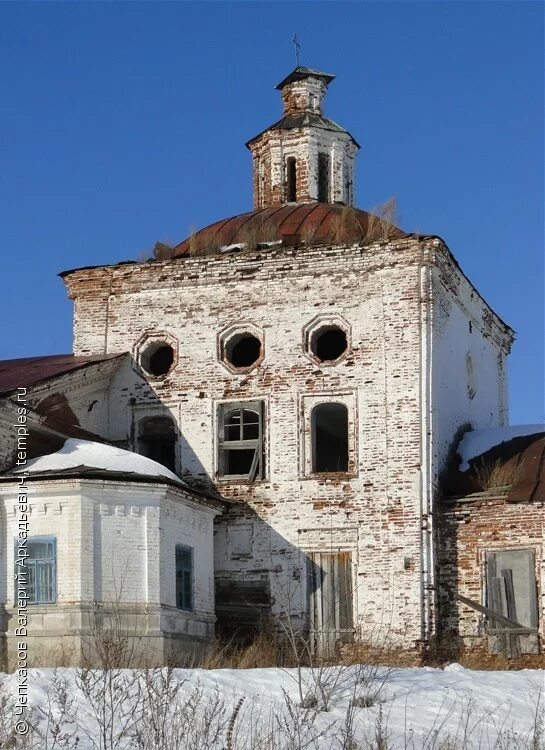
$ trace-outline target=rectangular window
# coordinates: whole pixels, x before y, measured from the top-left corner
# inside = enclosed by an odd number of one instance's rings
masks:
[[[193,549],[182,545],[176,545],[175,555],[176,557],[176,607],[190,612],[193,608]]]
[[[286,161],[287,195],[287,202],[295,202],[297,199],[297,188],[296,159],[293,157],[288,157]]]
[[[35,537],[28,539],[26,549],[29,555],[25,559],[25,565],[28,577],[27,587],[28,599],[28,604],[47,604],[56,602],[56,539],[52,537]],[[18,566],[19,576],[24,575],[25,568]],[[19,550],[16,542],[15,555],[17,560]]]
[[[329,203],[330,201],[330,159],[327,153],[320,152],[318,155],[318,202]]]
[[[538,616],[536,582],[534,553],[530,550],[507,550],[487,553],[487,607],[501,615],[530,629],[535,629],[538,625]],[[491,627],[502,629],[503,625],[490,622]]]
[[[344,403],[326,402],[315,405],[311,414],[312,435],[312,468],[314,473],[333,472],[348,472],[349,441],[348,424],[348,408]]]
[[[253,480],[257,478],[262,478],[264,473],[263,448],[263,402],[256,401],[220,405],[218,416],[218,475],[225,478],[229,477]]]

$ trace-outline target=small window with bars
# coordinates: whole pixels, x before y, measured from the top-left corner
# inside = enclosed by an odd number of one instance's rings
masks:
[[[256,401],[231,404],[223,404],[219,405],[218,424],[218,473],[219,477],[248,479],[252,481],[264,476],[263,443],[263,402]]]
[[[56,575],[56,539],[51,537],[34,537],[27,540],[27,548],[28,557],[24,558],[28,579],[27,589],[28,599],[28,604],[45,604],[56,603],[57,594]],[[16,545],[15,552],[16,560],[21,557],[20,550]]]
[[[193,549],[183,545],[176,545],[175,553],[176,575],[176,607],[183,610],[189,611],[193,611]]]

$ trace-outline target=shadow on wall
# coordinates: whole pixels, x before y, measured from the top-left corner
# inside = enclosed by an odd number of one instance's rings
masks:
[[[334,654],[340,643],[354,641],[353,572],[351,553],[335,551],[310,552],[291,543],[246,504],[230,504],[226,513],[216,518],[214,536],[216,609],[219,639],[236,643],[247,643],[258,633],[272,628],[287,636],[311,640],[315,649],[322,653]]]

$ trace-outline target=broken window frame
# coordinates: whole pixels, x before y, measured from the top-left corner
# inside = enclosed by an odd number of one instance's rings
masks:
[[[520,622],[521,617],[516,608],[517,596],[513,581],[512,569],[501,567],[498,576],[497,563],[497,556],[510,554],[527,556],[528,578],[528,601],[530,624],[521,623],[524,629],[530,632],[537,632],[539,621],[536,572],[535,565],[535,550],[528,548],[520,549],[501,549],[487,550],[485,560],[485,600],[487,608],[514,622]],[[504,626],[489,616],[487,629],[489,633],[500,632],[506,630]]]
[[[251,401],[223,403],[218,405],[218,455],[217,472],[218,478],[228,480],[241,480],[252,481],[264,479],[264,441],[263,437],[264,413],[264,401]],[[254,455],[248,474],[226,474],[226,453],[231,450],[254,450]],[[227,439],[226,434],[226,417],[237,411],[241,412],[242,419],[241,426],[241,439],[237,440]],[[257,413],[258,434],[257,438],[244,439],[244,411]]]

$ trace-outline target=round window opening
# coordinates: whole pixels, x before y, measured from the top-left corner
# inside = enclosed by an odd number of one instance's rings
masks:
[[[226,344],[225,351],[226,359],[233,367],[240,368],[250,367],[257,362],[261,355],[261,342],[257,337],[250,333],[244,333],[232,337]]]
[[[142,367],[150,374],[156,376],[166,375],[172,367],[174,360],[174,348],[165,342],[157,342],[149,345],[142,353],[141,358]]]
[[[313,335],[311,341],[311,351],[319,360],[324,362],[337,360],[347,349],[348,345],[346,333],[342,328],[334,327],[322,328]]]

